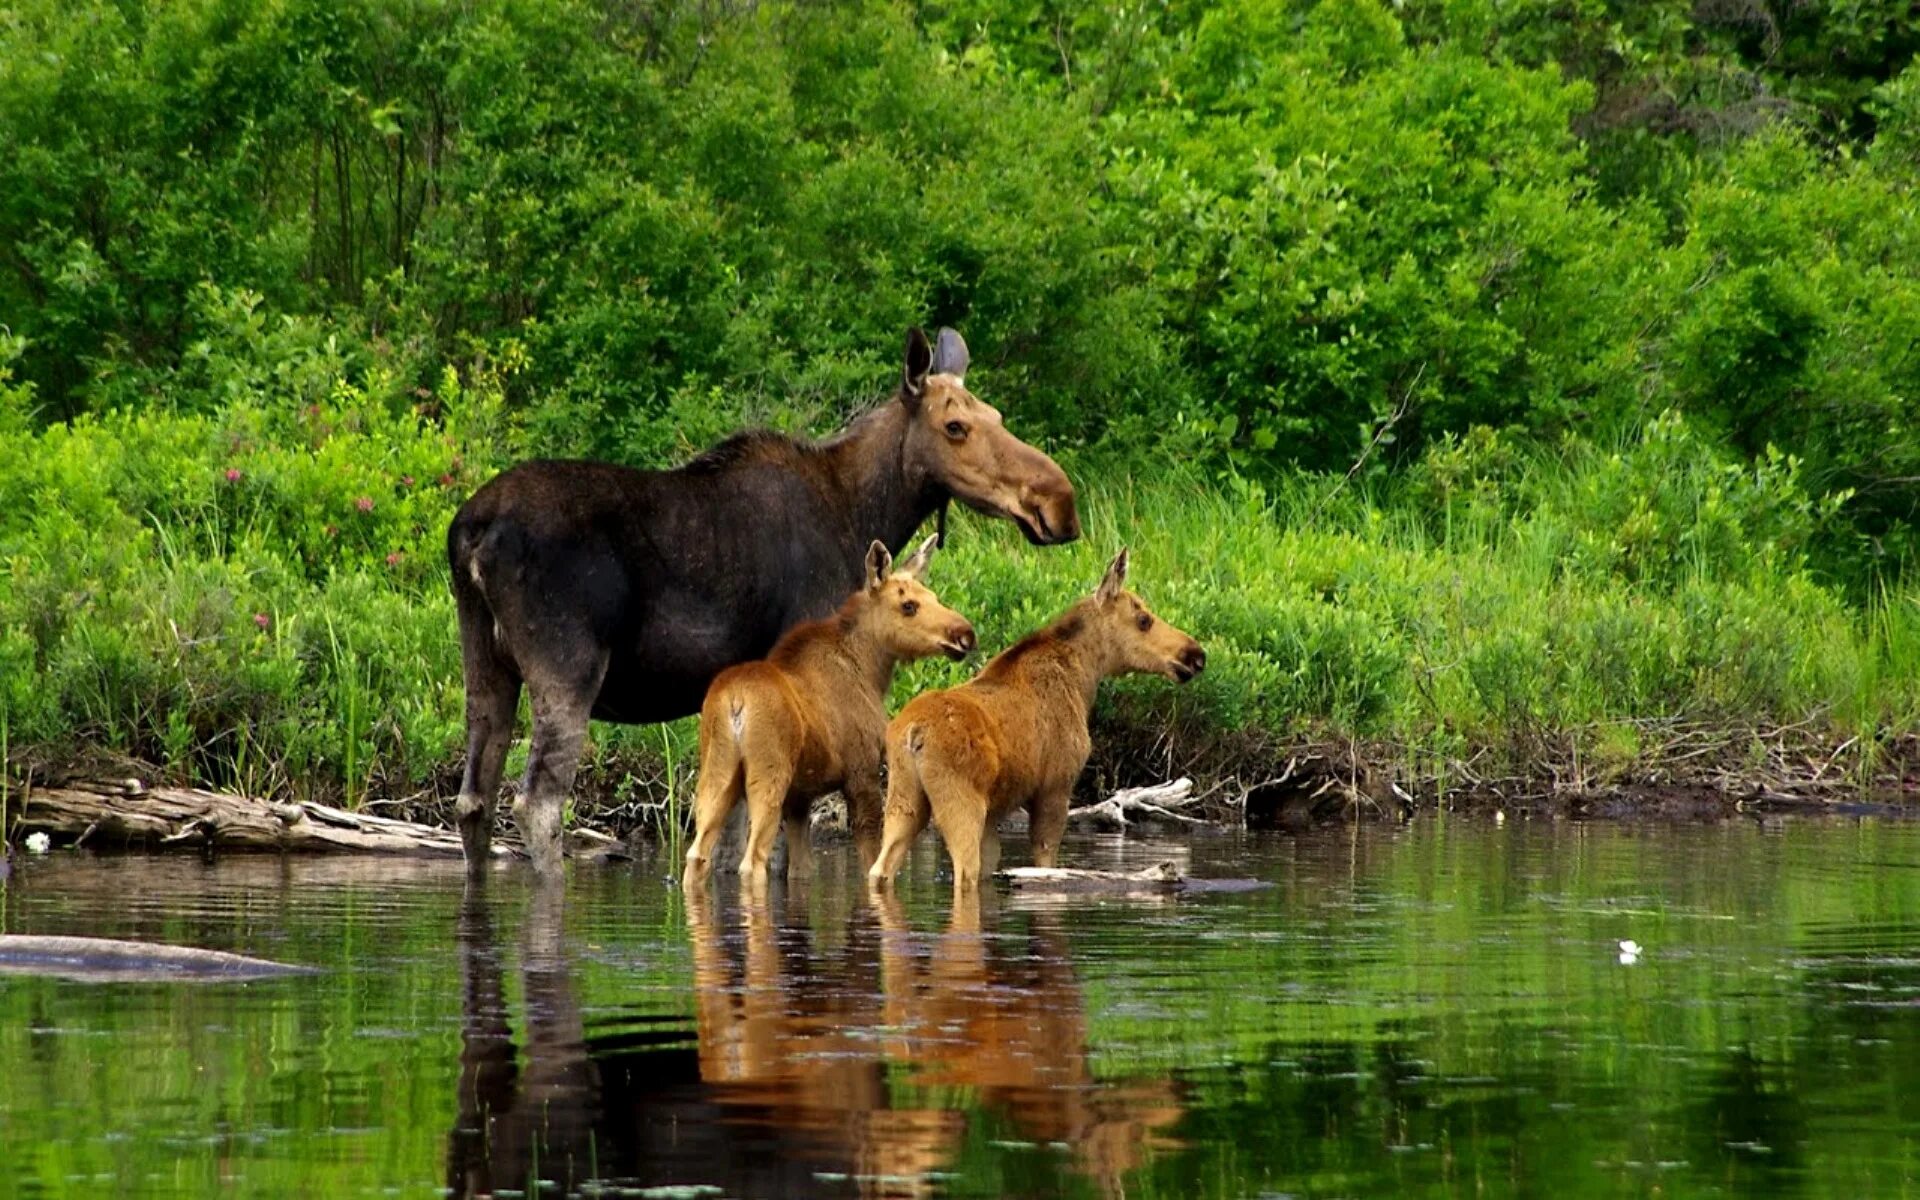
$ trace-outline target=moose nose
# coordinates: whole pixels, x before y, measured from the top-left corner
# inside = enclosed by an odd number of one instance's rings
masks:
[[[1206,661],[1206,652],[1196,643],[1190,643],[1180,654],[1180,662],[1191,670],[1193,674],[1197,675],[1205,669]]]
[[[971,625],[963,623],[954,628],[949,635],[949,641],[964,652],[970,653],[975,647],[976,642],[975,633]]]

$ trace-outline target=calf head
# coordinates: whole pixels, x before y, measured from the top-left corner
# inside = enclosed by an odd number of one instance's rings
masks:
[[[866,621],[872,633],[887,650],[899,659],[913,659],[942,654],[955,661],[965,658],[975,646],[975,633],[969,621],[943,605],[923,581],[937,538],[930,537],[895,570],[890,552],[880,541],[874,541],[867,554],[865,594]]]
[[[1106,652],[1107,674],[1144,673],[1163,675],[1179,683],[1187,683],[1205,668],[1206,654],[1195,638],[1155,616],[1135,593],[1125,588],[1129,552],[1123,548],[1111,563],[1088,607],[1089,624],[1098,631]]]
[[[958,332],[942,328],[933,347],[918,328],[909,331],[900,400],[910,417],[904,448],[907,466],[935,480],[946,493],[979,512],[1008,519],[1035,545],[1059,544],[1077,539],[1080,529],[1073,487],[1065,473],[1048,455],[1009,434],[998,411],[968,391],[963,381],[970,357]]]

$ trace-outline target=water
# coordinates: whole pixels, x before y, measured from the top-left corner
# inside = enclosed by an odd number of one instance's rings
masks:
[[[0,1195],[432,1196],[438,1194],[1127,1196],[1610,1195],[1904,1195],[1920,1190],[1920,823],[1546,826],[1422,821],[1409,828],[1270,840],[1215,836],[1184,844],[1071,840],[1065,863],[1131,867],[1176,854],[1197,874],[1259,876],[1273,889],[1169,901],[990,897],[955,910],[931,838],[916,851],[897,904],[869,903],[842,848],[827,848],[814,884],[744,907],[726,886],[698,905],[662,883],[662,864],[576,869],[562,903],[511,868],[468,898],[457,865],[368,861],[56,856],[23,864],[0,900],[6,932],[92,934],[194,944],[324,967],[324,975],[255,982],[94,984],[0,975]]]

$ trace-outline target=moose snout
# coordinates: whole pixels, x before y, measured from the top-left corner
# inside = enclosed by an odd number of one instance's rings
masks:
[[[1185,683],[1204,671],[1206,663],[1206,653],[1198,643],[1190,641],[1176,657],[1175,673],[1179,682]]]
[[[1049,481],[1049,486],[1031,488],[1025,498],[1026,507],[1040,544],[1062,544],[1079,539],[1081,528],[1073,487],[1062,472],[1057,480]]]
[[[951,627],[948,631],[942,647],[950,659],[957,662],[963,659],[975,649],[976,641],[975,631],[969,623],[961,622]]]

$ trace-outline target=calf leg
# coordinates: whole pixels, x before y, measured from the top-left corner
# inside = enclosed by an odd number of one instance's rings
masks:
[[[701,749],[699,774],[696,783],[694,834],[686,856],[684,878],[688,888],[701,885],[710,873],[717,844],[725,832],[727,820],[744,792],[744,773],[737,748],[724,731],[713,729],[714,723],[703,716],[700,729]]]
[[[980,845],[980,869],[982,878],[990,877],[997,871],[1001,850],[999,830],[996,822],[989,820],[986,824],[982,834]]]
[[[849,774],[843,790],[847,806],[849,826],[854,838],[863,871],[870,870],[878,858],[884,830],[886,800],[882,791],[877,764],[871,772],[863,771]]]
[[[774,840],[780,829],[783,811],[789,799],[793,770],[786,759],[776,759],[763,763],[753,763],[747,773],[748,831],[746,848],[741,861],[741,881],[743,888],[760,895],[766,888]]]
[[[954,872],[954,890],[957,897],[977,890],[981,876],[982,848],[988,824],[988,806],[986,797],[970,785],[957,780],[947,779],[928,787],[933,820],[947,846]]]
[[[1055,866],[1058,849],[1067,823],[1070,799],[1070,785],[1041,793],[1029,804],[1031,853],[1034,866],[1048,868]]]
[[[811,800],[791,802],[787,807],[784,816],[784,837],[786,848],[786,876],[790,881],[811,878],[815,870],[810,842],[811,824]]]
[[[930,813],[928,799],[913,764],[902,755],[890,760],[888,790],[884,807],[883,831],[878,852],[867,873],[870,883],[890,884],[911,847],[914,840],[926,826]]]

